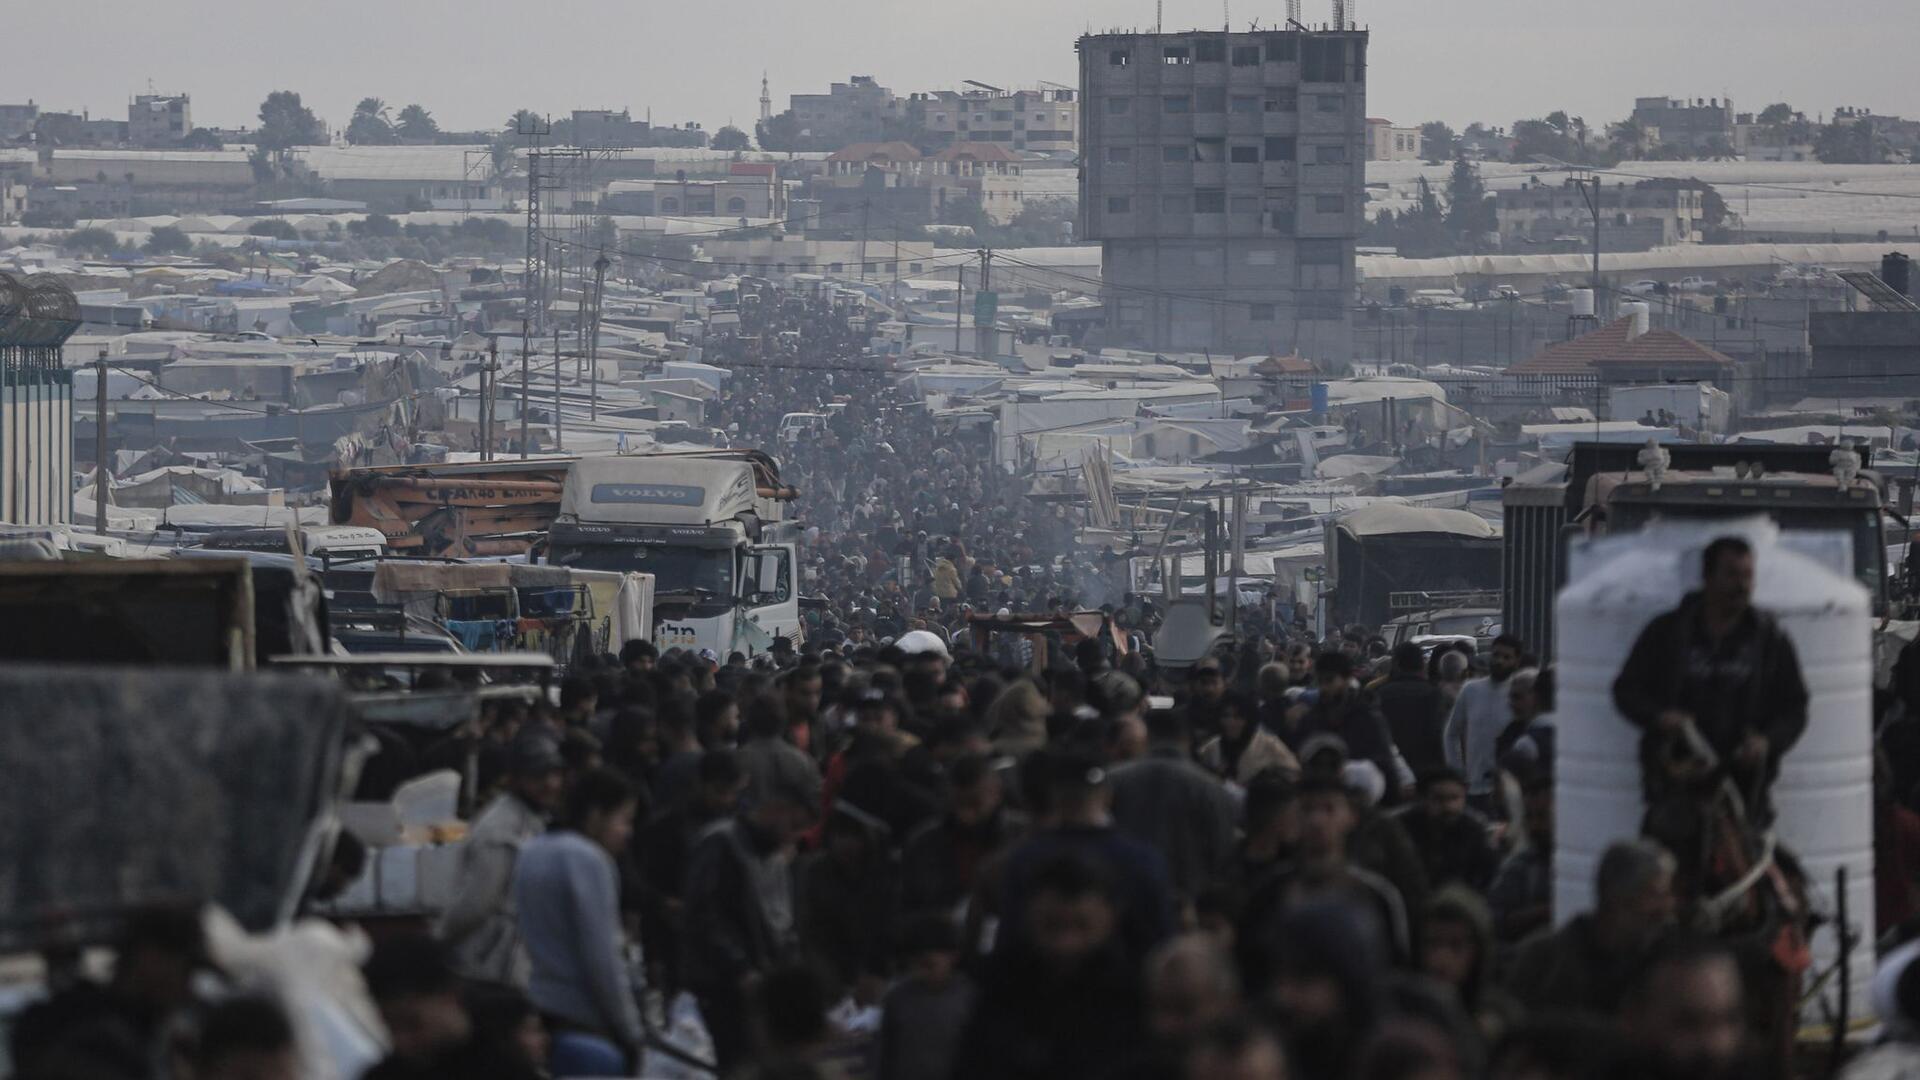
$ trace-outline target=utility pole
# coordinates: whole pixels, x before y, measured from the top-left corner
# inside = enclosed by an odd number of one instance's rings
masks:
[[[965,287],[965,265],[960,263],[957,267],[959,282],[956,304],[956,312],[954,330],[954,351],[956,356],[960,354],[961,348],[962,320],[964,307]]]
[[[536,146],[527,155],[528,173],[525,270],[525,304],[529,312],[537,313],[538,307],[535,297],[535,269],[539,262],[540,241],[539,234],[540,200],[539,175],[540,153]],[[532,132],[520,132],[525,136]],[[523,325],[523,342],[525,336]]]
[[[523,313],[522,328],[522,362],[521,366],[522,390],[520,405],[521,418],[520,425],[520,457],[524,459],[528,458],[530,389],[529,372],[530,329],[528,319]]]
[[[992,328],[997,320],[993,314],[997,309],[997,303],[990,310],[986,307],[995,299],[991,293],[991,275],[993,252],[984,248],[979,251],[981,266],[980,285],[976,295],[975,338],[976,354],[980,359],[991,360],[993,356],[995,334]],[[987,325],[982,327],[979,315],[984,310],[988,311]]]
[[[561,331],[556,322],[554,333],[554,364],[553,368],[555,381],[554,400],[554,427],[556,451],[564,449],[563,426],[561,411],[562,404],[561,387],[562,364]]]
[[[1594,232],[1593,243],[1593,263],[1591,287],[1594,295],[1596,322],[1601,309],[1603,287],[1601,272],[1601,239],[1602,231],[1600,178],[1597,174],[1587,180],[1575,179],[1575,183],[1583,194],[1592,215]]]
[[[96,534],[105,535],[107,531],[107,494],[110,472],[107,463],[107,351],[102,347],[97,357],[96,416],[96,461],[95,490]]]
[[[482,461],[493,460],[494,392],[497,388],[498,368],[497,358],[498,346],[497,336],[489,339],[489,354],[481,373],[481,397],[480,410],[482,422]]]
[[[870,199],[862,201],[861,233],[858,256],[860,268],[860,281],[865,282],[866,278],[866,259],[868,248]]]
[[[602,252],[594,261],[594,295],[592,313],[592,326],[587,346],[590,387],[590,419],[597,422],[597,348],[604,296],[605,275],[612,262]]]
[[[1228,615],[1227,627],[1230,634],[1238,632],[1238,587],[1240,578],[1245,572],[1245,543],[1248,496],[1244,489],[1237,489],[1231,497],[1231,527],[1229,568]]]

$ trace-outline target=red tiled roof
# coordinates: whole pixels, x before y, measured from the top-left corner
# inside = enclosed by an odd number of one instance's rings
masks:
[[[857,143],[846,146],[830,155],[828,161],[870,161],[876,158],[895,161],[920,161],[922,156],[917,149],[910,144],[900,141],[889,141],[877,143]]]
[[[1733,366],[1735,362],[1729,357],[1674,331],[1661,329],[1630,338],[1632,316],[1624,316],[1608,324],[1572,340],[1551,345],[1534,356],[1507,367],[1505,374],[1538,376],[1593,375],[1602,366],[1659,364]]]
[[[729,168],[729,174],[740,176],[775,176],[776,166],[770,162],[731,162]]]
[[[1286,356],[1270,355],[1253,366],[1255,370],[1263,374],[1311,374],[1316,370],[1311,363],[1300,356],[1297,352]]]
[[[1673,330],[1655,330],[1635,338],[1623,353],[1598,358],[1596,362],[1602,364],[1707,364],[1730,367],[1737,363],[1730,357]]]

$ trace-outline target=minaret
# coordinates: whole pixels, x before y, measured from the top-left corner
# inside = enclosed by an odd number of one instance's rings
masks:
[[[760,122],[766,125],[772,118],[772,105],[769,88],[769,84],[766,72],[763,69],[763,74],[760,101]]]

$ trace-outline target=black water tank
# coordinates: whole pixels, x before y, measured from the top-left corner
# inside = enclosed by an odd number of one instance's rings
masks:
[[[1905,253],[1894,252],[1883,255],[1880,277],[1896,292],[1904,296],[1911,296],[1912,261]]]

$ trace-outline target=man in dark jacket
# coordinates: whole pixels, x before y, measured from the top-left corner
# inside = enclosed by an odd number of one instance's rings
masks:
[[[1004,807],[1002,781],[987,758],[975,754],[958,758],[947,770],[949,785],[948,811],[942,818],[922,825],[906,842],[900,859],[904,909],[910,912],[928,908],[952,910],[972,894],[983,862],[1019,838],[1027,828],[1025,816]]]
[[[1037,1080],[1069,1076],[1099,1080],[1127,1075],[1145,1048],[1140,957],[1124,940],[1123,890],[1092,852],[1057,849],[1032,866],[1022,893],[1008,909],[1014,927],[983,972],[982,994],[963,1038],[953,1076]]]
[[[1419,645],[1404,641],[1394,649],[1391,675],[1376,691],[1376,700],[1394,743],[1416,776],[1445,765],[1442,735],[1446,719],[1439,689],[1426,679],[1426,659]]]
[[[1175,929],[1173,891],[1166,861],[1160,853],[1119,831],[1110,818],[1111,795],[1105,770],[1090,757],[1069,751],[1042,751],[1047,756],[1036,765],[1046,775],[1046,826],[1037,829],[1008,852],[1002,873],[1000,911],[1012,913],[1026,910],[1039,869],[1065,855],[1086,860],[1098,868],[1110,885],[1120,919],[1119,936],[1136,966]],[[996,941],[996,952],[1020,944],[1025,928],[1017,921],[1001,929]]]
[[[748,789],[741,814],[707,828],[696,841],[688,866],[685,893],[684,977],[697,999],[723,1074],[742,1061],[751,1047],[747,1003],[750,991],[768,972],[793,958],[797,944],[796,906],[792,870],[793,842],[813,823],[815,807],[809,790],[776,782],[761,790]]]
[[[1152,711],[1147,718],[1149,745],[1147,756],[1116,766],[1110,775],[1114,824],[1120,831],[1156,850],[1166,859],[1174,888],[1181,897],[1192,897],[1228,864],[1233,850],[1239,809],[1221,781],[1192,759],[1190,737],[1183,715],[1170,709]]]
[[[1596,876],[1596,903],[1594,911],[1576,916],[1563,927],[1538,934],[1521,945],[1506,981],[1512,996],[1538,1012],[1585,1011],[1602,1015],[1613,1015],[1647,954],[1675,919],[1674,859],[1666,850],[1650,840],[1616,842],[1603,855]]]
[[[1353,661],[1343,652],[1325,652],[1316,659],[1313,669],[1320,697],[1301,720],[1296,734],[1304,741],[1322,733],[1338,736],[1344,744],[1351,760],[1371,761],[1387,783],[1385,803],[1395,803],[1405,785],[1387,726],[1374,702],[1353,680]]]
[[[1418,801],[1400,813],[1399,818],[1421,860],[1428,884],[1436,890],[1454,882],[1464,885],[1479,894],[1485,891],[1498,865],[1498,857],[1490,840],[1487,821],[1467,806],[1467,781],[1458,773],[1443,766],[1421,774],[1418,783]]]
[[[747,785],[732,750],[706,750],[699,762],[698,783],[691,797],[653,817],[636,835],[632,849],[643,885],[640,900],[642,942],[656,981],[675,991],[680,985],[679,941],[685,926],[684,894],[693,844],[710,826],[732,814]]]
[[[1655,618],[1639,636],[1613,688],[1616,706],[1624,716],[1648,734],[1646,760],[1657,762],[1690,723],[1723,764],[1748,802],[1748,815],[1762,825],[1771,818],[1768,790],[1782,760],[1806,727],[1808,695],[1793,645],[1771,616],[1753,606],[1754,554],[1748,542],[1731,536],[1714,540],[1703,552],[1702,589],[1685,597],[1678,608]],[[1658,768],[1648,773],[1650,805],[1666,782]]]

